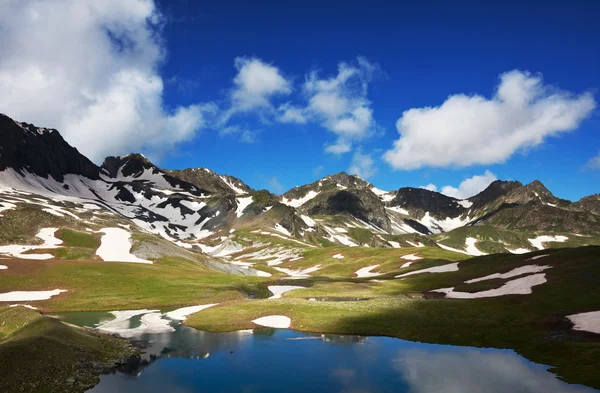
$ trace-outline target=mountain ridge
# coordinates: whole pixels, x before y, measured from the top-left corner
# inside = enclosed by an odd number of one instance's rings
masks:
[[[174,242],[206,249],[205,243],[221,239],[237,228],[247,228],[317,245],[338,244],[353,246],[367,244],[384,247],[414,244],[412,236],[448,233],[457,228],[485,226],[513,230],[565,232],[579,234],[600,233],[600,197],[592,195],[573,202],[557,198],[538,179],[525,185],[517,181],[496,180],[478,194],[463,200],[421,188],[403,187],[390,191],[384,191],[356,175],[341,172],[323,177],[311,183],[295,187],[277,196],[266,190],[254,190],[240,179],[223,174],[218,174],[207,168],[161,169],[140,153],[107,157],[100,167],[94,164],[66,142],[57,130],[41,128],[14,121],[3,114],[0,118],[0,185],[69,198],[99,201],[143,230],[160,235]]]

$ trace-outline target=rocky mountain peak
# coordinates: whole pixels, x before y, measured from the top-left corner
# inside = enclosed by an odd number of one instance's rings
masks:
[[[64,181],[64,176],[68,174],[82,175],[91,179],[99,179],[99,170],[97,166],[71,146],[63,139],[59,132],[53,129],[36,127],[32,124],[17,122],[5,115],[0,114],[0,145],[2,149],[0,157],[0,171],[10,168],[24,176],[28,173],[47,178],[49,176],[60,182]]]
[[[128,177],[132,176],[136,177],[143,173],[146,170],[150,170],[154,173],[160,172],[160,169],[153,164],[144,155],[137,153],[132,153],[124,156],[110,156],[105,159],[101,167],[103,172],[114,178],[121,176]]]

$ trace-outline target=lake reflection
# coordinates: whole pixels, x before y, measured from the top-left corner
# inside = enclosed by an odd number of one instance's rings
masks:
[[[148,341],[147,353],[134,360],[117,372],[102,376],[100,384],[88,392],[97,393],[132,393],[261,392],[269,393],[296,392],[359,393],[394,392],[427,393],[473,393],[477,392],[546,393],[558,392],[575,393],[596,391],[585,387],[561,382],[543,366],[531,362],[508,350],[484,349],[424,344],[390,338],[304,334],[287,330],[261,329],[228,333],[207,333],[178,325],[176,332],[144,335],[140,338]]]

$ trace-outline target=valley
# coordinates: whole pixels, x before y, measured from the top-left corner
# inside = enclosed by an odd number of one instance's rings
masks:
[[[1,391],[84,391],[97,383],[101,374],[143,350],[117,337],[132,340],[185,327],[204,332],[233,332],[267,328],[287,328],[306,333],[394,337],[423,343],[510,349],[534,362],[544,364],[563,381],[599,389],[600,338],[594,313],[600,311],[600,195],[595,194],[574,202],[558,199],[541,182],[496,181],[476,196],[462,200],[420,188],[405,187],[385,192],[357,176],[339,172],[276,196],[266,190],[254,190],[236,178],[206,169],[162,170],[140,154],[108,158],[98,167],[65,142],[57,130],[41,128],[0,116],[0,364],[7,376],[0,384]],[[61,314],[91,313],[108,313],[106,319],[84,329],[52,318]],[[43,356],[55,358],[66,353],[60,363],[42,362]],[[80,373],[74,371],[83,364],[92,365]],[[33,385],[20,379],[32,374]]]

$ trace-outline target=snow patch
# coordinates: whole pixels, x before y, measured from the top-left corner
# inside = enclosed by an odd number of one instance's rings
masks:
[[[466,247],[466,252],[470,255],[474,256],[478,256],[489,255],[477,249],[476,244],[477,243],[477,239],[472,237],[468,237],[465,241]]]
[[[496,273],[486,276],[465,281],[468,284],[487,280],[496,279],[506,279],[518,276],[525,274],[538,273],[548,269],[552,268],[552,266],[526,265],[513,269],[506,273]]]
[[[0,302],[27,301],[47,300],[54,296],[67,291],[68,290],[54,289],[56,290],[40,291],[15,291],[4,293],[0,293]]]
[[[400,257],[400,258],[411,261],[414,261],[419,260],[424,258],[422,257],[418,256],[415,254],[407,254],[409,255],[404,255]]]
[[[252,195],[247,197],[236,198],[237,206],[235,213],[239,219],[243,214],[243,212],[253,201]]]
[[[424,273],[436,273],[453,272],[459,270],[458,266],[458,262],[454,263],[418,270],[406,273],[396,276],[396,278],[400,278],[405,277],[412,275]]]
[[[282,198],[281,203],[282,203],[289,206],[297,208],[301,206],[310,200],[316,197],[320,192],[317,192],[310,190],[304,197],[296,199],[288,199]]]
[[[552,242],[564,242],[569,239],[567,238],[569,237],[559,235],[555,236],[542,235],[537,237],[533,239],[528,239],[529,242],[535,247],[539,250],[544,250],[545,248],[543,244],[543,243]]]
[[[469,299],[495,297],[507,295],[524,294],[531,294],[534,286],[540,285],[546,282],[545,273],[541,273],[527,276],[506,282],[502,287],[495,289],[471,293],[467,292],[458,292],[454,291],[454,288],[444,288],[431,291],[433,292],[445,293],[446,298],[465,299]]]
[[[198,312],[210,307],[217,305],[218,304],[204,304],[206,305],[201,305],[185,307],[174,310],[165,314],[166,317],[174,320],[178,320],[182,321],[186,319],[190,315]]]
[[[268,316],[259,318],[252,321],[255,324],[266,327],[275,328],[280,328],[285,329],[289,328],[291,324],[291,320],[289,317],[278,315]]]
[[[574,325],[572,330],[577,330],[590,332],[600,334],[600,311],[593,311],[595,312],[590,312],[568,315],[567,317]]]
[[[281,298],[281,295],[287,292],[298,289],[306,289],[306,287],[299,286],[279,285],[275,285],[271,286],[268,286],[268,290],[274,295],[268,298],[269,299],[277,299]]]
[[[152,261],[141,259],[130,253],[130,250],[132,245],[130,241],[131,234],[123,229],[121,228],[102,228],[99,232],[105,233],[104,234],[101,239],[101,244],[96,253],[104,262],[130,262],[137,263],[152,264]]]
[[[470,208],[473,204],[473,203],[465,199],[466,200],[461,200],[457,201],[457,203],[465,208]]]
[[[343,255],[338,253],[338,254],[333,255],[332,258],[335,259],[343,259],[344,257]]]
[[[355,272],[356,276],[359,278],[373,277],[381,275],[383,273],[380,273],[372,272],[372,270],[380,266],[379,264],[376,265],[368,266],[360,269]]]

